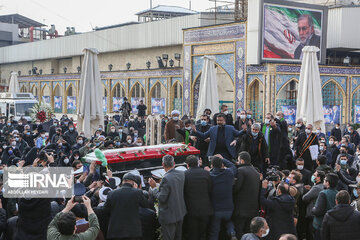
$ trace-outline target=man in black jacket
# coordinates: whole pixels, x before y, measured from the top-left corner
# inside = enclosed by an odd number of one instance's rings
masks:
[[[217,120],[217,116],[220,114],[224,114],[226,117],[226,125],[234,125],[233,119],[232,115],[228,112],[228,106],[226,105],[221,105],[221,110],[220,112],[215,114],[213,118],[213,125],[218,125]]]
[[[265,120],[263,125],[262,126],[261,131],[263,134],[265,139],[268,146],[268,150],[270,158],[270,164],[273,165],[279,165],[279,157],[281,142],[281,132],[280,127],[276,122],[274,119],[273,115],[271,113],[267,113],[265,117]]]
[[[195,144],[195,149],[196,147],[199,151],[200,149],[200,157],[202,160],[202,166],[209,166],[209,161],[207,155],[210,139],[211,138],[204,139],[200,138],[196,138],[195,134],[196,133],[192,132],[190,137],[193,142],[194,140]],[[204,114],[204,115],[201,116],[200,123],[195,126],[197,131],[203,132],[203,133],[207,132],[210,128],[211,127],[210,122],[210,118],[209,116]]]
[[[236,179],[233,190],[234,198],[234,205],[233,220],[235,227],[237,239],[241,239],[242,235],[250,232],[250,223],[252,218],[258,215],[259,205],[260,174],[256,170],[251,164],[251,155],[247,152],[241,152],[239,155],[238,160],[241,164],[237,171]]]
[[[336,194],[336,206],[332,209],[327,212],[323,220],[322,227],[321,235],[322,239],[331,240],[340,240],[344,239],[349,240],[354,240],[359,239],[360,233],[360,212],[354,210],[354,209],[350,204],[350,196],[348,192],[343,190]]]
[[[260,203],[267,208],[267,219],[269,226],[272,239],[279,239],[282,234],[290,233],[291,234],[296,234],[296,232],[293,215],[294,210],[295,202],[294,198],[289,194],[289,185],[283,182],[278,185],[276,192],[276,197],[270,199],[266,199],[265,196],[268,184],[267,180],[262,181],[262,188],[260,196]]]
[[[241,143],[240,151],[245,151],[249,153],[251,157],[251,162],[253,166],[258,168],[262,172],[264,172],[266,168],[265,166],[266,162],[268,165],[270,162],[267,144],[263,135],[260,131],[260,125],[258,124],[253,124],[251,128],[251,132],[247,132],[243,137],[243,139]]]
[[[331,131],[331,136],[334,136],[336,141],[340,141],[339,142],[341,141],[342,133],[340,128],[340,124],[339,123],[335,125]]]
[[[213,213],[212,203],[211,202],[212,184],[209,172],[199,167],[198,166],[198,160],[196,156],[191,155],[186,158],[188,169],[185,173],[184,197],[187,210],[186,221],[186,230],[183,235],[187,234],[187,239],[192,240],[203,240],[207,239],[206,236],[207,229],[210,217]]]
[[[107,234],[107,239],[124,239],[141,238],[142,236],[141,222],[139,214],[139,207],[143,207],[145,208],[148,206],[148,202],[143,193],[140,189],[137,189],[137,180],[135,175],[131,173],[126,173],[123,178],[123,184],[121,188],[116,190],[109,193],[106,201],[104,207],[105,212],[109,213],[109,224]]]

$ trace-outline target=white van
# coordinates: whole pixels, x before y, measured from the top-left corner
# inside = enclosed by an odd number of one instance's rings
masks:
[[[35,97],[30,93],[0,93],[0,111],[2,115],[7,117],[14,116],[14,120],[18,121],[21,117],[23,117],[29,121],[31,121],[30,113],[30,109],[34,106],[34,104],[39,102],[35,99]]]

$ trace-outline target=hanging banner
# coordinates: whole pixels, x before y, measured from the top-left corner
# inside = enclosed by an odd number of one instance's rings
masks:
[[[355,105],[354,108],[354,119],[355,117],[354,122],[355,123],[360,123],[360,105]]]
[[[281,106],[281,111],[283,112],[285,121],[286,121],[288,125],[295,125],[296,121],[296,106]]]
[[[76,96],[67,96],[67,113],[71,114],[75,114],[76,112]]]
[[[324,105],[323,108],[324,116],[325,120],[325,124],[340,124],[341,120],[341,106],[339,105]]]
[[[164,98],[152,98],[151,101],[151,110],[152,114],[165,114],[166,112],[166,99]]]
[[[123,102],[123,98],[121,97],[113,97],[113,109],[114,113],[116,111],[120,111],[121,106]]]
[[[54,112],[57,113],[62,113],[62,105],[63,97],[61,96],[54,96]]]
[[[144,98],[140,98],[139,96],[139,98],[135,97],[133,98],[132,96],[131,100],[132,112],[133,114],[137,114],[138,112],[137,107],[140,103],[141,100],[145,101],[144,100]]]

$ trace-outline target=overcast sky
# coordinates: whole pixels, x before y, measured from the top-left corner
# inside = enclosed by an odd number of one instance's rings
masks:
[[[63,35],[67,26],[74,26],[78,32],[82,32],[91,31],[93,27],[98,26],[98,27],[122,23],[132,21],[137,21],[137,16],[134,14],[150,7],[150,0],[0,0],[0,15],[19,13],[20,14],[49,26],[55,24],[59,34]],[[189,0],[152,0],[153,7],[160,5],[180,6],[189,8]],[[191,0],[192,10],[200,11],[204,11],[214,6],[214,3],[207,0]]]

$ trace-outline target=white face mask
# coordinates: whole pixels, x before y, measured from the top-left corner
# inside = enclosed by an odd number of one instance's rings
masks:
[[[191,130],[193,128],[189,127],[185,127],[186,130]]]
[[[139,142],[135,144],[138,146],[142,146],[142,143]]]
[[[45,138],[45,134],[42,134],[41,137],[44,138]]]
[[[68,164],[69,163],[69,159],[67,158],[65,158],[64,161],[65,164]]]
[[[127,140],[128,143],[131,144],[132,140]]]
[[[230,112],[227,111],[225,111],[224,114],[226,115]]]
[[[290,148],[293,148],[293,144],[290,144]]]
[[[270,229],[268,228],[264,234],[262,234],[261,238],[262,236],[262,238],[266,237],[269,233]]]
[[[308,129],[305,130],[306,134],[310,134],[310,130]]]
[[[111,129],[111,132],[115,132],[115,129]]]
[[[329,141],[329,145],[333,145],[335,143],[333,141]]]
[[[179,119],[179,117],[173,117],[174,122],[175,121],[178,121]]]
[[[270,120],[269,119],[265,119],[265,123],[267,126],[270,122]]]
[[[297,165],[297,169],[299,170],[303,170],[304,169],[304,165]]]
[[[74,159],[77,160],[79,159],[79,156],[74,156]]]
[[[246,119],[246,115],[240,115],[241,120],[242,119]]]

